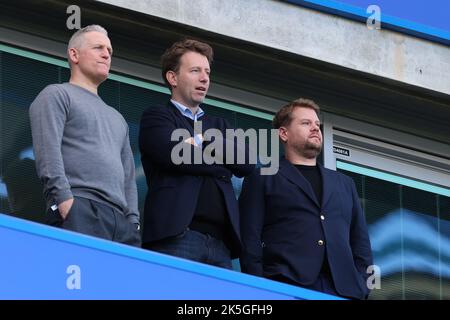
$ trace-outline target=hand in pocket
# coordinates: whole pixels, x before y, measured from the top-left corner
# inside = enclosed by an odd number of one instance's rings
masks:
[[[74,200],[75,199],[71,198],[63,202],[58,205],[58,210],[62,218],[65,220],[73,204]]]

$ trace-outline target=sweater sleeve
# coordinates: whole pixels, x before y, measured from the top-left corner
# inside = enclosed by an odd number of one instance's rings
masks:
[[[29,111],[31,126],[34,153],[36,161],[37,174],[44,186],[44,193],[48,206],[58,204],[73,197],[69,183],[65,173],[64,165],[61,150],[61,145],[65,124],[67,119],[70,101],[68,95],[56,86],[52,85],[45,88],[36,98],[31,105]]]
[[[138,207],[138,196],[136,183],[135,176],[135,167],[133,154],[130,146],[128,125],[127,127],[127,134],[122,147],[121,157],[125,178],[124,186],[125,190],[125,195],[127,206],[125,213],[126,217],[130,222],[139,224],[140,222]]]

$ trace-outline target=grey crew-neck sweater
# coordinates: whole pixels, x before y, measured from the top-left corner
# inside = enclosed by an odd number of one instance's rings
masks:
[[[31,123],[34,153],[36,160],[37,173],[44,185],[44,193],[48,207],[62,202],[74,196],[88,198],[117,208],[127,217],[130,222],[139,223],[134,161],[129,139],[128,125],[120,113],[103,102],[99,96],[81,87],[69,83],[48,85],[36,98],[31,105],[29,111]]]

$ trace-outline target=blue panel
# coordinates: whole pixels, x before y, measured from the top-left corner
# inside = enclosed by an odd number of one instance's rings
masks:
[[[0,214],[0,255],[3,261],[0,265],[0,299],[184,299],[201,299],[205,300],[222,299],[339,299],[333,296],[219,268],[140,249],[55,228],[19,219]],[[79,278],[74,277],[73,271],[68,270],[69,265],[79,267]],[[79,279],[80,289],[69,289],[73,283],[73,278]]]
[[[450,21],[449,17],[450,7],[450,1],[446,0],[410,1],[376,0],[341,0],[337,1],[329,0],[284,0],[287,2],[318,10],[356,20],[365,22],[371,14],[366,12],[369,5],[376,5],[380,7],[381,13],[381,29],[386,28],[424,38],[444,44],[450,45]]]

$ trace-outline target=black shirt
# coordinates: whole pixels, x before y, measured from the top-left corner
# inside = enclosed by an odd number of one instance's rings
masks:
[[[295,165],[295,166],[299,171],[306,179],[310,184],[318,201],[319,205],[323,204],[322,203],[322,197],[323,189],[320,171],[317,165],[313,166],[301,165]]]
[[[322,205],[323,187],[320,171],[317,165],[313,166],[301,165],[294,165],[299,171],[311,185],[315,195],[317,199],[320,206]],[[325,251],[324,259],[321,270],[321,273],[331,275],[331,270],[330,272],[327,256],[326,246]]]

